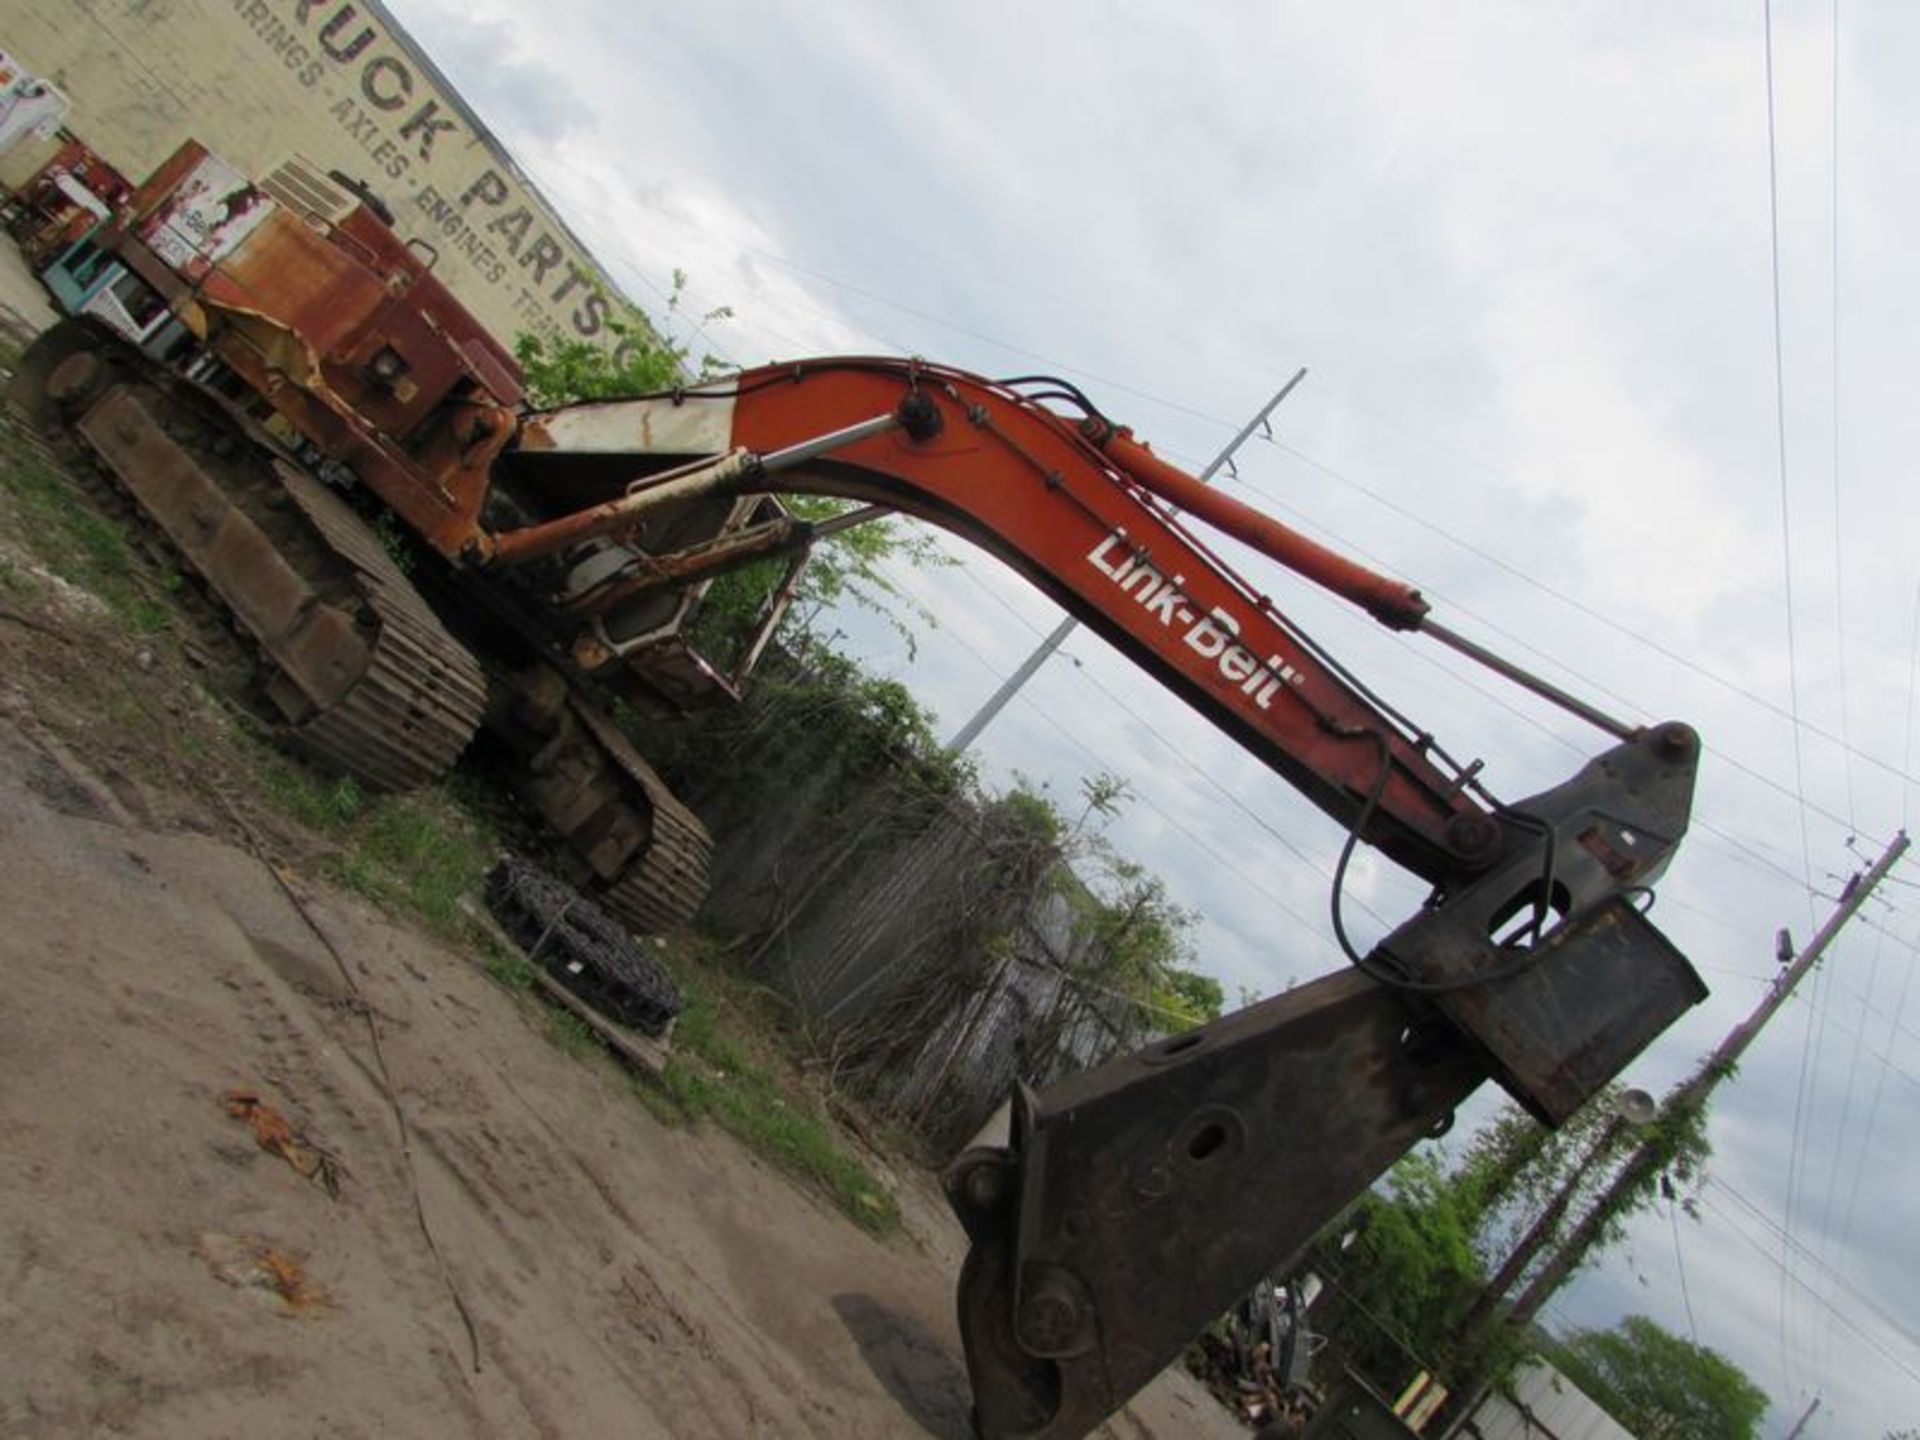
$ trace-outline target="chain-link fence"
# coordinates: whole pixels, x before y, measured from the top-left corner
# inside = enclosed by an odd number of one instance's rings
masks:
[[[835,687],[810,684],[805,672],[773,672],[737,714],[688,731],[671,762],[679,787],[715,832],[713,887],[702,921],[731,942],[735,963],[789,997],[833,1081],[918,1135],[936,1156],[959,1149],[1019,1081],[1044,1084],[1139,1043],[1151,1029],[1148,1015],[1106,981],[1107,963],[1073,899],[1084,892],[1063,860],[1058,834],[1034,823],[1031,808],[978,798],[953,760],[928,747],[885,743],[888,695],[849,698]]]

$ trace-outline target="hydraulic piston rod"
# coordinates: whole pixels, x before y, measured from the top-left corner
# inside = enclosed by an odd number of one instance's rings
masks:
[[[1332,551],[1272,517],[1210,487],[1163,460],[1124,429],[1110,428],[1094,437],[1111,460],[1143,488],[1364,609],[1390,628],[1423,632],[1496,673],[1619,739],[1632,738],[1641,728],[1618,719],[1505,658],[1429,618],[1430,605],[1414,587],[1381,575]]]
[[[762,476],[790,468],[909,423],[898,411],[874,417],[765,454],[739,449],[637,482],[619,497],[547,522],[511,530],[492,537],[488,558],[499,564],[510,565],[556,554],[578,543],[629,528],[650,513],[709,494],[741,490]]]

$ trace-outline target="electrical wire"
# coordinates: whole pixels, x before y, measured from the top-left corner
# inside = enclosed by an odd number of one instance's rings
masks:
[[[1797,729],[1840,746],[1847,755],[1888,771],[1910,784],[1912,777],[1872,755],[1853,749],[1847,737],[1835,735],[1722,674],[1623,623],[1603,611],[1535,577],[1464,538],[1398,504],[1303,451],[1268,437],[1276,447],[1528,584],[1748,701],[1791,720]],[[931,314],[725,232],[669,217],[694,229],[732,239],[744,251],[914,317],[977,339],[998,349],[1042,362],[1176,413],[1231,430],[1235,423],[1224,417],[1062,361],[1026,347]],[[1456,453],[1440,441],[1398,423],[1395,427],[1448,454]],[[553,156],[553,163],[584,176],[585,172]],[[1461,456],[1480,469],[1489,469],[1482,462]],[[843,316],[822,311],[823,315],[845,322]]]
[[[1791,511],[1789,490],[1781,285],[1778,164],[1772,0],[1763,0],[1763,40],[1765,95],[1775,427],[1789,687],[1796,790],[1805,795],[1804,758],[1799,718],[1797,640],[1794,616]],[[1783,1241],[1791,1238],[1804,1151],[1803,1129],[1815,1042],[1815,1027],[1810,1013],[1795,1099],[1784,1214]],[[1782,1249],[1779,1300],[1779,1336],[1783,1374],[1791,1378],[1788,1338],[1788,1313],[1793,1261],[1790,1251]],[[1816,923],[1812,897],[1811,845],[1805,805],[1798,810],[1810,925]]]
[[[1676,1267],[1691,1339],[1697,1348],[1700,1343],[1699,1334],[1694,1311],[1691,1301],[1678,1223],[1678,1202],[1669,1198],[1667,1207],[1671,1226]]]
[[[1910,962],[1906,967],[1897,1003],[1890,1022],[1885,1055],[1881,1056],[1860,1149],[1854,1168],[1848,1202],[1836,1249],[1844,1256],[1856,1216],[1862,1181],[1870,1154],[1888,1073],[1894,1067],[1890,1058],[1896,1034],[1900,1032],[1911,994],[1916,970],[1920,967]],[[1914,1081],[1919,1089],[1920,1081]]]
[[[1702,665],[1683,656],[1649,637],[1622,625],[1605,614],[1542,582],[1510,565],[1478,547],[1425,520],[1348,477],[1316,460],[1296,448],[1280,442],[1274,442],[1283,450],[1305,463],[1335,477],[1378,502],[1457,543],[1524,580],[1574,606],[1583,612],[1602,620],[1641,644],[1648,645],[1686,667],[1718,683],[1728,687],[1753,702],[1778,710],[1778,706],[1751,692]],[[1016,376],[1002,383],[1007,385],[1040,384],[1059,386],[1064,393],[1061,398],[1065,398],[1091,413],[1098,414],[1098,410],[1079,388],[1070,382],[1048,375]],[[1797,791],[1791,790],[1783,783],[1772,778],[1745,762],[1716,750],[1717,755],[1735,768],[1804,805],[1814,805],[1804,796],[1804,787]],[[1174,402],[1166,401],[1161,397],[1151,395],[1094,375],[1100,382],[1163,404],[1217,424],[1231,424],[1222,419]],[[1798,728],[1805,728],[1840,745],[1844,753],[1851,758],[1858,754],[1852,747],[1850,736],[1835,737],[1829,736],[1817,726],[1802,722],[1796,717],[1796,744],[1798,737]],[[986,337],[982,337],[1003,348],[1038,358],[1044,358],[1031,351]],[[1819,812],[1838,823],[1852,824],[1851,820],[1842,821],[1839,817],[1821,807],[1813,806]],[[1876,757],[1858,755],[1862,759],[1886,769],[1892,769]],[[1507,634],[1503,627],[1492,625],[1493,629],[1502,634]],[[1902,781],[1911,784],[1910,775],[1901,774]],[[1612,694],[1603,687],[1598,687],[1605,693]],[[707,392],[713,394],[721,392]]]
[[[1776,456],[1780,505],[1782,574],[1786,605],[1785,624],[1788,653],[1789,700],[1795,770],[1795,790],[1804,797],[1805,787],[1799,699],[1797,631],[1794,618],[1792,534],[1788,472],[1782,302],[1781,298],[1777,139],[1775,109],[1772,0],[1763,0],[1769,207]],[[1804,802],[1799,812],[1803,856],[1808,891],[1812,890],[1811,848]],[[1809,922],[1817,920],[1809,896]],[[1791,1186],[1788,1211],[1791,1219]]]
[[[1173,816],[1149,797],[1141,794],[1140,801],[1165,823],[1243,882],[1250,892],[1260,897],[1303,927],[1324,945],[1328,943],[1311,920],[1272,892],[1271,887],[1256,880],[1232,859]],[[1074,731],[1023,691],[1016,698],[1070,743],[1087,755],[1098,766],[1105,768],[1107,762]],[[976,647],[955,632],[947,632],[952,639],[997,677],[1003,679],[994,663]]]
[[[1834,1255],[1845,1243],[1833,1239],[1832,1221],[1839,1187],[1837,1181],[1844,1168],[1845,1144],[1864,1044],[1856,1044],[1852,1049],[1838,1135],[1835,1141],[1833,1169],[1830,1173],[1826,1207],[1822,1214],[1821,1233],[1829,1238],[1829,1256]],[[1869,1023],[1872,996],[1875,990],[1886,939],[1885,932],[1877,930],[1865,992],[1859,996],[1860,1008],[1859,1034],[1863,1040]],[[1855,1181],[1842,1221],[1842,1235],[1850,1234],[1858,1197],[1858,1178],[1864,1166],[1870,1135],[1862,1139],[1854,1171]],[[1826,1338],[1830,1347],[1832,1325],[1830,1321],[1826,1330]],[[1892,1035],[1887,1046],[1891,1049]]]
[[[1842,738],[1851,750],[1851,735],[1845,616],[1845,574],[1842,562],[1844,515],[1842,503],[1841,292],[1840,122],[1841,114],[1840,0],[1832,0],[1830,43],[1831,66],[1830,181],[1831,190],[1830,397],[1832,450],[1831,465],[1833,520],[1832,564],[1834,573],[1837,676]],[[1843,753],[1842,762],[1850,827],[1857,828],[1853,767],[1850,754]]]
[[[1538,592],[1555,599],[1588,618],[1753,705],[1793,724],[1797,735],[1800,731],[1845,749],[1846,740],[1786,707],[1595,606],[1537,577],[1283,440],[1269,441],[1277,449],[1415,525],[1446,540]],[[1860,761],[1902,779],[1910,778],[1909,773],[1866,751],[1856,749],[1851,751]]]
[[[1444,602],[1449,607],[1555,667],[1583,690],[1607,697],[1630,712],[1644,718],[1652,718],[1650,712],[1638,702],[1573,667],[1481,613],[1442,592],[1429,590],[1430,597]],[[1331,529],[1314,523],[1306,514],[1270,490],[1243,476],[1239,483],[1277,513],[1285,516],[1304,531],[1331,542],[1336,548],[1378,569],[1390,568],[1389,564]],[[1705,750],[1718,760],[1833,823],[1859,833],[1853,820],[1817,803],[1786,784],[1718,746],[1708,745]],[[1410,653],[1427,656],[1427,651],[1402,638],[1401,645]],[[1907,766],[1892,773],[1904,775],[1911,767]]]
[[[1004,383],[1013,384],[1035,384],[1058,385],[1060,388],[1060,396],[1070,401],[1087,409],[1093,409],[1091,402],[1087,400],[1083,393],[1081,392],[1069,382],[1059,381],[1053,377],[1041,376],[1021,376]],[[1728,761],[1733,767],[1751,775],[1762,783],[1768,784],[1802,803],[1807,803],[1803,794],[1798,794],[1788,791],[1787,787],[1749,766],[1733,757],[1723,756],[1722,758]],[[1717,832],[1730,844],[1737,846],[1745,850],[1752,860],[1764,866],[1777,869],[1779,867],[1771,867],[1771,863],[1761,856],[1749,846],[1733,837],[1725,832]],[[1684,657],[1678,655],[1677,652],[1671,652],[1678,663],[1681,663],[1709,677],[1726,683],[1722,677],[1715,676],[1697,663],[1688,660]],[[1282,448],[1287,450],[1303,461],[1318,466],[1319,462],[1299,451],[1293,447],[1283,445]],[[1207,416],[1202,412],[1195,410],[1191,407],[1177,406],[1173,407],[1183,409],[1190,413],[1205,419],[1219,423],[1218,417]],[[1849,754],[1853,753],[1853,748],[1849,737],[1843,737],[1839,742],[1842,746]],[[1628,632],[1634,636],[1632,637],[1644,643],[1654,643],[1658,649],[1657,642],[1651,642],[1647,637]],[[1533,581],[1532,577],[1528,576],[1524,576],[1524,572],[1515,572],[1520,574],[1531,583],[1540,584],[1541,582]],[[1810,872],[1807,876],[1801,877],[1804,884],[1810,882]],[[1146,396],[1148,398],[1159,402],[1162,397]],[[1476,550],[1477,553],[1484,555],[1488,552],[1479,551],[1477,547],[1468,547]],[[1514,567],[1507,566],[1502,562],[1498,562],[1506,569],[1513,570]],[[1548,587],[1542,586],[1552,593],[1560,594],[1560,592],[1552,591],[1552,587]],[[1354,483],[1356,487],[1365,490],[1365,487],[1359,487],[1356,482],[1348,482]],[[1561,598],[1571,601],[1571,597],[1567,597],[1563,595]],[[1130,387],[1116,386],[1115,388],[1126,389]],[[1449,535],[1448,538],[1457,540],[1457,538]],[[1379,499],[1383,498],[1376,495],[1374,498]],[[1437,530],[1439,527],[1428,526]],[[1342,479],[1347,479],[1348,477],[1341,476]],[[1111,383],[1104,380],[1102,383]],[[1401,513],[1410,513],[1403,510]],[[1319,467],[1325,469],[1331,467]],[[1804,825],[1804,814],[1803,816],[1803,827]],[[1807,888],[1811,888],[1809,883]],[[1428,522],[1421,521],[1423,524]],[[1796,729],[1796,738],[1798,733]],[[1367,493],[1372,494],[1369,490]],[[1446,534],[1443,530],[1441,533]],[[1393,507],[1398,509],[1401,507]]]
[[[1081,658],[1067,651],[1067,658],[1080,670],[1082,679],[1118,709],[1154,737],[1174,760],[1295,857],[1330,880],[1333,873],[1324,860],[1314,857],[1187,755],[1186,750],[1085,666]],[[958,566],[959,572],[1038,639],[1046,635],[965,563]],[[1386,920],[1362,901],[1356,903],[1383,926]]]
[[[1269,442],[1293,457],[1474,554],[1526,583],[1754,704],[1791,720],[1797,740],[1801,730],[1840,746],[1844,755],[1890,772],[1911,785],[1911,765],[1899,771],[1877,757],[1853,748],[1849,734],[1836,736],[1796,713],[1798,707],[1785,708],[1574,596],[1531,575],[1472,542],[1415,513],[1303,451],[1269,436]],[[1055,368],[1068,370],[1109,388],[1222,428],[1233,429],[1232,420],[1063,362],[1030,349],[909,306],[782,255],[739,241],[743,250],[887,306]],[[1441,442],[1398,426],[1438,449],[1451,453]],[[1016,377],[1012,384],[1054,377]],[[1733,761],[1736,766],[1765,779],[1742,762]],[[1070,383],[1080,402],[1097,411]],[[1769,779],[1765,782],[1789,794],[1781,783]],[[1805,802],[1803,785],[1795,798]]]
[[[1397,633],[1388,637],[1404,653],[1445,675],[1451,684],[1463,685],[1572,753],[1586,758],[1590,752],[1501,695],[1448,668],[1431,650]],[[1807,879],[1764,855],[1752,841],[1740,838],[1696,811],[1690,822],[1740,854],[1750,865],[1769,875],[1785,879],[1797,889],[1807,888]],[[1783,795],[1845,826],[1845,819],[1809,801],[1787,786],[1716,747],[1706,747],[1709,754]],[[1630,709],[1642,708],[1570,667],[1562,667],[1579,684],[1620,701]],[[1380,562],[1331,531],[1320,532],[1356,556],[1376,565]],[[1273,502],[1277,509],[1299,516],[1297,511],[1248,482],[1242,482],[1257,495]],[[1321,529],[1307,521],[1308,529]]]
[[[1903,747],[1904,769],[1910,773],[1903,779],[1902,796],[1902,827],[1906,828],[1910,819],[1910,804],[1915,782],[1911,779],[1916,692],[1916,680],[1920,680],[1920,582],[1916,582],[1912,624],[1910,628],[1907,699],[1905,717]]]
[[[1312,857],[1195,762],[1174,741],[1084,666],[1083,679],[1161,742],[1174,757],[1296,857],[1331,878],[1324,862]],[[1394,637],[1405,652],[1448,675],[1574,754],[1585,757],[1585,750],[1492,690],[1463,677],[1453,676],[1428,650],[1400,637]],[[1743,840],[1696,812],[1691,823],[1727,848],[1737,860],[1760,873],[1784,879],[1798,888],[1802,878],[1774,861]],[[1668,894],[1665,903],[1698,915],[1731,932],[1766,945],[1772,936],[1750,931],[1732,919]],[[1030,633],[1039,638],[1045,633],[963,563],[958,568],[965,577]],[[1696,961],[1698,967],[1765,982],[1772,978]],[[1362,900],[1358,905],[1382,925],[1388,922]],[[1746,768],[1737,761],[1711,750],[1740,770]],[[1069,652],[1067,657],[1078,666],[1083,662]]]
[[[1450,683],[1462,685],[1575,755],[1586,758],[1589,752],[1543,722],[1537,717],[1513,704],[1508,698],[1466,677],[1454,674],[1433,653],[1430,647],[1422,647],[1402,636],[1394,635],[1389,637],[1403,652],[1446,676]],[[1737,860],[1760,873],[1783,879],[1797,888],[1804,886],[1803,878],[1758,850],[1752,842],[1743,839],[1696,812],[1691,823],[1728,849]],[[963,573],[1036,636],[1043,633],[976,576],[962,566]],[[1255,815],[1256,821],[1297,856],[1308,858]],[[1724,926],[1738,929],[1732,922],[1676,900],[1672,902],[1708,915]],[[1756,776],[1790,797],[1792,793],[1755,771]],[[1737,769],[1748,769],[1741,762],[1721,755]],[[1151,730],[1152,726],[1135,712],[1130,712]],[[1108,687],[1099,686],[1110,698],[1114,694]],[[1318,862],[1308,859],[1308,863],[1318,866]]]
[[[1877,1321],[1920,1353],[1920,1336],[1870,1295],[1856,1286],[1843,1275],[1827,1266],[1801,1241],[1787,1235],[1783,1226],[1758,1203],[1718,1174],[1708,1172],[1702,1176],[1703,1187],[1724,1194],[1761,1225],[1767,1232],[1798,1252],[1811,1268],[1823,1272],[1836,1288],[1858,1304]],[[1802,1280],[1795,1281],[1824,1304],[1829,1303]],[[1778,1264],[1770,1248],[1762,1245],[1762,1253]],[[1920,1372],[1908,1369],[1909,1375],[1920,1381]],[[1882,1353],[1893,1359],[1891,1352],[1883,1348]],[[1721,1208],[1722,1215],[1731,1215],[1730,1211]],[[1842,1323],[1848,1323],[1847,1317],[1841,1315]]]

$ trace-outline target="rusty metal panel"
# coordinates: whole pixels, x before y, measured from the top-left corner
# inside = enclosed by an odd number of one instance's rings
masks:
[[[1685,1011],[1705,998],[1709,991],[1681,952],[1627,902],[1617,899],[1540,956],[1539,962],[1508,981],[1444,997],[1447,1013],[1497,1055],[1502,1082],[1534,1110],[1560,1123],[1586,1102]]]
[[[1705,998],[1708,990],[1682,954],[1637,910],[1634,901],[1661,872],[1687,828],[1699,752],[1699,738],[1685,725],[1666,723],[1600,755],[1565,784],[1508,808],[1512,839],[1502,861],[1436,911],[1425,912],[1394,931],[1367,960],[1371,969],[1400,971],[1482,1049],[1499,1083],[1545,1124],[1561,1124],[1685,1010]],[[1536,915],[1551,925],[1542,936],[1516,935],[1507,927]]]
[[[388,298],[379,279],[354,254],[333,243],[328,236],[276,205],[271,215],[222,258],[218,268],[199,277],[203,296],[210,305],[260,314],[302,338],[321,358],[333,355],[350,342]]]

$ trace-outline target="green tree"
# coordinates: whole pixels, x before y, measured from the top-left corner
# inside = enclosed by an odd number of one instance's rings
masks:
[[[1189,1024],[1199,1024],[1218,1017],[1224,1006],[1224,992],[1221,983],[1212,977],[1187,969],[1168,967],[1163,973],[1161,982],[1154,995],[1164,1011],[1174,1011],[1189,1017]]]
[[[656,393],[687,381],[696,372],[703,378],[720,370],[718,357],[704,356],[697,367],[689,366],[691,348],[668,337],[645,316],[636,312],[635,319],[610,321],[607,328],[612,344],[570,337],[548,338],[525,332],[517,338],[513,350],[522,367],[528,400],[537,409],[550,409],[585,399],[604,399]],[[679,313],[688,276],[676,268],[666,304],[670,320]],[[731,307],[719,307],[701,316],[700,325],[732,318]]]
[[[1131,793],[1127,781],[1113,774],[1100,773],[1083,778],[1080,786],[1081,812],[1072,825],[1062,827],[1061,853],[1076,875],[1063,893],[1078,912],[1083,930],[1093,938],[1103,959],[1097,982],[1120,992],[1139,1007],[1132,1019],[1134,1041],[1189,1029],[1220,1016],[1225,996],[1219,982],[1192,969],[1189,936],[1195,916],[1172,901],[1162,880],[1116,852],[1099,828],[1119,814]]]
[[[1317,1241],[1308,1267],[1330,1279],[1333,1296],[1316,1309],[1316,1325],[1332,1342],[1331,1353],[1390,1391],[1416,1371],[1437,1367],[1449,1347],[1452,1329],[1473,1299],[1484,1277],[1472,1244],[1471,1217],[1435,1153],[1418,1150],[1397,1162],[1381,1187],[1371,1190],[1332,1224]]]
[[[1644,1316],[1631,1315],[1610,1330],[1583,1329],[1548,1351],[1548,1358],[1566,1376],[1636,1435],[1692,1440],[1753,1440],[1768,1404],[1767,1396],[1736,1366],[1715,1351],[1675,1335]]]

